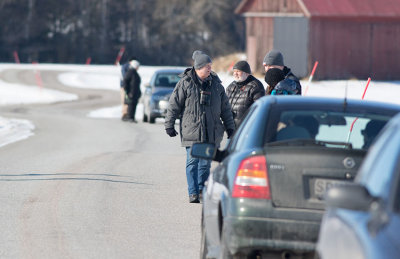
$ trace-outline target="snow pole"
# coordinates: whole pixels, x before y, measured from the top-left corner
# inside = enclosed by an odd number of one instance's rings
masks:
[[[354,119],[351,125],[348,136],[347,141],[348,142],[349,142],[352,131],[355,123],[358,119],[358,117]],[[361,99],[363,100],[365,96],[367,90],[371,80],[370,76],[367,81],[367,84],[366,85]]]
[[[125,49],[125,47],[121,47],[121,48],[117,56],[115,63],[115,65],[118,65],[119,64],[122,57],[124,53]]]
[[[306,88],[304,94],[305,95],[307,94],[309,86],[312,80],[316,69],[318,65],[318,61],[317,60],[314,64],[314,66],[310,75]]]
[[[362,94],[362,99],[364,99],[365,95],[371,80],[371,78],[369,77],[365,88],[364,91],[363,96]]]
[[[18,52],[17,51],[13,51],[13,55],[16,63],[19,64],[20,64],[20,60],[18,54]]]
[[[91,61],[91,57],[88,57],[86,60],[86,64],[85,62],[86,65],[90,65]]]
[[[42,89],[43,83],[42,78],[40,72],[41,71],[37,68],[38,62],[35,61],[31,63],[34,65],[34,72],[37,85],[40,89],[41,91]]]

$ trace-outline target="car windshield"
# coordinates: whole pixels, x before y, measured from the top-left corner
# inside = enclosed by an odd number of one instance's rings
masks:
[[[157,75],[155,81],[155,86],[158,87],[175,87],[176,83],[180,80],[179,73],[161,73]]]
[[[318,145],[335,148],[368,149],[374,139],[386,123],[390,118],[389,116],[371,115],[360,113],[336,112],[329,112],[318,110],[298,110],[294,111],[285,110],[276,113],[275,119],[271,121],[268,127],[269,131],[267,144],[272,146],[275,145]]]

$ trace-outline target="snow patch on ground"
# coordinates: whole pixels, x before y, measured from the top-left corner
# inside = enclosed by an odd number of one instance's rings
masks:
[[[24,139],[25,139],[33,135],[34,135],[33,131],[35,127],[32,122],[28,121],[29,120],[17,119],[12,119],[1,117],[0,118],[0,147],[4,146],[11,143]]]

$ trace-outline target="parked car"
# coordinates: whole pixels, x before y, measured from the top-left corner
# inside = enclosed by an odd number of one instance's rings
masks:
[[[319,257],[325,259],[333,258],[338,259],[346,258],[363,259],[388,258],[400,258],[400,129],[400,113],[389,122],[369,151],[359,171],[353,184],[333,186],[327,191],[326,196],[327,209],[322,221],[317,247]]]
[[[191,153],[195,157],[214,160],[220,162],[210,174],[206,187],[203,191],[202,234],[201,258],[246,258],[254,256],[265,256],[269,258],[313,258],[325,205],[324,196],[326,189],[338,182],[353,181],[357,171],[368,149],[368,138],[363,135],[366,131],[367,125],[371,125],[373,121],[386,122],[400,111],[399,105],[359,100],[353,100],[296,96],[267,96],[261,98],[250,107],[248,113],[225,149],[221,150],[211,144],[201,143],[193,145]],[[376,129],[372,130],[376,134],[380,131]]]
[[[145,90],[142,96],[143,110],[143,122],[155,123],[156,118],[164,118],[165,116],[169,101],[169,98],[176,84],[180,79],[179,74],[184,73],[184,69],[173,68],[175,69],[161,69],[156,71],[152,76],[149,84],[145,86]]]

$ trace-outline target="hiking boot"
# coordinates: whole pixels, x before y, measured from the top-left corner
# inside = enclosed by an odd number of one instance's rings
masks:
[[[192,203],[198,203],[200,202],[197,194],[192,194],[190,195],[189,196],[189,202]]]

